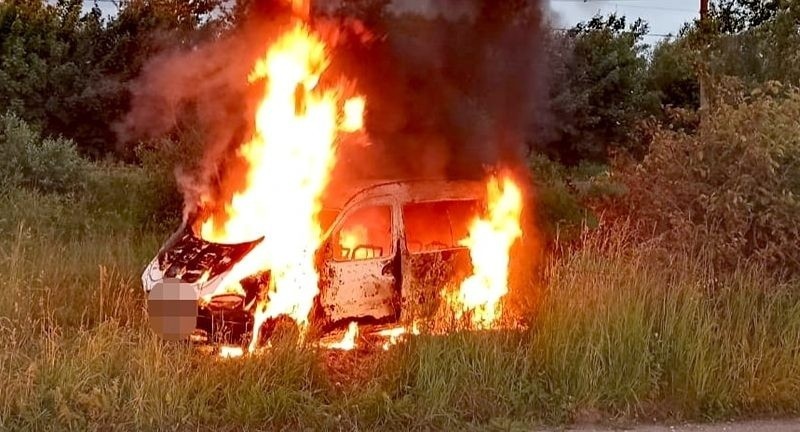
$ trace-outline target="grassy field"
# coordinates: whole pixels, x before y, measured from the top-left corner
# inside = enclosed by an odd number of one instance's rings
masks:
[[[526,331],[486,334],[464,333],[443,337],[421,336],[386,353],[355,352],[336,355],[280,339],[267,355],[223,361],[183,345],[161,343],[147,328],[139,279],[141,269],[156,251],[164,235],[92,224],[67,236],[57,228],[75,217],[66,205],[43,202],[14,211],[5,202],[0,253],[0,383],[0,429],[100,429],[104,430],[291,429],[521,429],[536,424],[562,424],[574,421],[631,421],[661,419],[704,419],[800,414],[800,285],[776,281],[757,268],[743,266],[732,274],[715,274],[704,260],[679,256],[661,260],[656,249],[623,246],[611,241],[587,240],[583,247],[546,267],[538,292],[537,308]]]

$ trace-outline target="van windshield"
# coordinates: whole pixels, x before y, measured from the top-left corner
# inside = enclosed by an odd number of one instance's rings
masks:
[[[407,247],[410,253],[424,253],[463,247],[459,242],[467,237],[471,222],[479,215],[480,208],[478,200],[456,200],[415,203],[403,205],[403,217]]]

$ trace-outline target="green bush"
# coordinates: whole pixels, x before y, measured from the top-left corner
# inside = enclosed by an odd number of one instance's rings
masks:
[[[174,227],[182,201],[179,194],[172,192],[169,196],[163,191],[165,182],[161,171],[135,166],[92,163],[80,157],[71,140],[42,138],[40,132],[13,114],[7,114],[0,117],[0,233],[12,233],[22,228],[26,233],[73,238],[92,232],[120,232],[132,229]],[[163,210],[166,202],[175,202],[178,210],[168,213]]]
[[[87,236],[144,231],[165,232],[167,222],[157,219],[154,209],[161,203],[151,193],[149,186],[151,180],[141,168],[112,166],[114,167],[92,167],[87,174],[87,185],[84,191],[75,195],[44,193],[27,188],[17,187],[4,188],[0,193],[0,237],[9,238],[21,233],[27,236],[66,239],[79,239]],[[170,220],[168,229],[174,229],[175,222]]]
[[[623,173],[624,181],[631,190],[629,205],[634,220],[641,221],[649,231],[660,235],[673,248],[686,247],[713,253],[715,264],[733,268],[744,260],[754,260],[775,270],[800,273],[800,257],[798,219],[800,212],[800,90],[770,83],[764,89],[716,105],[701,122],[697,133],[690,134],[662,129],[655,132],[650,154],[638,166]]]
[[[535,186],[535,196],[536,218],[543,234],[549,238],[568,241],[576,239],[584,228],[595,228],[598,224],[598,216],[594,210],[597,202],[604,202],[624,194],[624,188],[612,179],[608,166],[586,162],[573,167],[566,167],[541,155],[534,155],[528,163],[534,178]]]
[[[102,220],[104,224],[111,229],[119,230],[147,228],[159,231],[173,229],[177,224],[179,214],[164,214],[163,209],[166,198],[158,187],[159,178],[142,167],[130,165],[110,165],[96,165],[90,170],[87,191],[82,201],[87,212],[97,220]],[[176,199],[173,195],[174,202],[182,203],[179,195]]]
[[[144,172],[148,179],[146,196],[151,204],[152,219],[165,226],[173,227],[182,216],[185,196],[184,190],[179,183],[179,177],[188,184],[203,183],[202,176],[209,171],[202,166],[211,164],[204,153],[207,148],[207,137],[202,128],[195,124],[187,123],[171,138],[164,138],[141,143],[136,149],[136,155]]]
[[[62,138],[42,138],[40,132],[30,126],[15,115],[10,113],[0,116],[0,182],[5,188],[14,187],[23,187],[43,192],[70,193],[79,192],[85,188],[87,179],[86,169],[89,163],[80,157],[73,142]]]

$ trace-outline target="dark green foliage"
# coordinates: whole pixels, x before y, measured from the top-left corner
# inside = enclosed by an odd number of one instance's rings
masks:
[[[756,261],[778,272],[800,274],[800,258],[798,218],[800,213],[800,95],[798,89],[772,84],[747,97],[719,102],[695,134],[661,129],[656,131],[650,152],[640,165],[622,177],[632,192],[629,196],[633,219],[663,237],[671,248],[688,248],[709,253],[720,267],[734,268],[746,259]]]
[[[712,13],[715,17],[720,31],[723,33],[734,34],[742,31],[748,28],[756,27],[773,19],[778,12],[792,1],[782,0],[719,0],[712,3]]]
[[[181,196],[176,187],[172,168],[166,169],[163,165],[176,163],[177,159],[164,159],[161,167],[146,163],[144,168],[119,164],[90,162],[79,155],[72,141],[61,138],[42,138],[38,131],[13,114],[0,115],[0,181],[2,208],[0,219],[0,233],[12,234],[21,224],[40,235],[59,232],[68,237],[79,237],[91,232],[111,232],[130,229],[174,227],[180,219]]]
[[[166,197],[160,187],[162,179],[143,167],[116,165],[95,165],[90,172],[89,188],[75,213],[85,212],[94,219],[88,228],[92,229],[104,223],[111,232],[127,228],[155,230],[160,232],[174,229],[180,221],[181,211],[164,211],[165,207],[172,203],[171,209],[182,204],[180,193]]]
[[[659,42],[655,47],[651,56],[647,76],[648,89],[656,94],[662,107],[670,107],[694,109],[699,108],[699,99],[700,93],[698,77],[694,66],[697,59],[695,53],[685,37],[680,37],[676,39],[669,39]]]
[[[83,15],[81,0],[60,0],[53,6],[37,0],[13,0],[0,3],[0,83],[0,111],[12,110],[29,122],[40,125],[45,134],[63,136],[74,140],[81,153],[95,157],[113,154],[130,157],[117,148],[113,125],[129,108],[128,82],[138,74],[144,63],[156,53],[175,47],[193,43],[211,34],[215,23],[205,21],[205,17],[219,2],[211,0],[199,2],[172,1],[162,2],[139,0],[130,2],[111,20],[103,19],[98,8]]]
[[[800,25],[800,3],[794,2],[781,7],[767,20],[762,21],[756,26],[749,27],[735,34],[721,34],[713,43],[709,52],[710,69],[714,74],[738,77],[754,86],[774,79],[792,85],[800,84],[800,37],[797,30]]]
[[[39,132],[13,114],[0,115],[0,183],[4,188],[23,187],[46,193],[75,193],[84,191],[87,181],[87,162],[80,157],[73,142],[62,138],[42,138]]]
[[[101,17],[96,12],[81,17],[81,1],[61,1],[55,6],[47,6],[37,1],[11,1],[0,4],[0,82],[9,83],[0,87],[0,109],[11,109],[30,122],[41,125],[46,134],[54,134],[76,139],[81,150],[87,153],[97,155],[113,148],[114,137],[109,128],[110,122],[125,109],[118,100],[123,90],[113,78],[104,74],[100,54],[105,55]]]
[[[542,234],[547,242],[569,242],[578,238],[585,229],[595,229],[601,216],[593,210],[597,203],[615,200],[626,192],[622,185],[612,180],[608,166],[585,162],[572,167],[566,167],[541,155],[535,155],[531,158],[529,166],[534,178],[535,194],[536,219]]]
[[[642,144],[634,139],[634,129],[638,121],[657,111],[657,98],[646,87],[647,78],[646,71],[647,62],[641,37],[647,33],[647,25],[640,20],[628,26],[624,17],[611,15],[604,18],[598,16],[586,23],[579,24],[563,36],[555,37],[551,50],[552,73],[550,106],[554,120],[554,135],[546,144],[546,151],[569,163],[574,163],[582,159],[602,161],[614,150],[643,151]]]
[[[190,181],[188,176],[182,175],[197,168],[201,157],[199,153],[203,148],[201,138],[195,131],[184,132],[176,140],[166,139],[156,140],[143,143],[136,149],[136,155],[140,162],[144,171],[148,173],[148,193],[152,200],[152,220],[160,222],[165,228],[180,221],[184,206],[184,196],[178,181],[178,176],[186,177],[186,181]]]

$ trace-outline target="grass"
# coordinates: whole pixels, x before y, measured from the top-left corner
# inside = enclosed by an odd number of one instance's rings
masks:
[[[386,353],[355,352],[336,356],[286,340],[277,340],[268,355],[221,361],[185,345],[163,343],[148,332],[139,278],[141,269],[156,251],[164,235],[135,230],[91,228],[71,237],[59,234],[56,213],[71,217],[67,206],[40,210],[48,219],[37,219],[39,210],[20,210],[21,225],[0,240],[0,347],[0,429],[19,430],[72,429],[77,430],[330,429],[337,430],[524,429],[536,424],[561,424],[577,421],[629,421],[661,419],[709,419],[800,414],[800,284],[776,281],[758,267],[743,266],[729,274],[717,274],[705,260],[680,255],[665,259],[645,246],[625,246],[610,239],[586,241],[583,247],[546,266],[528,330],[519,332],[459,333],[443,337],[421,336]]]

